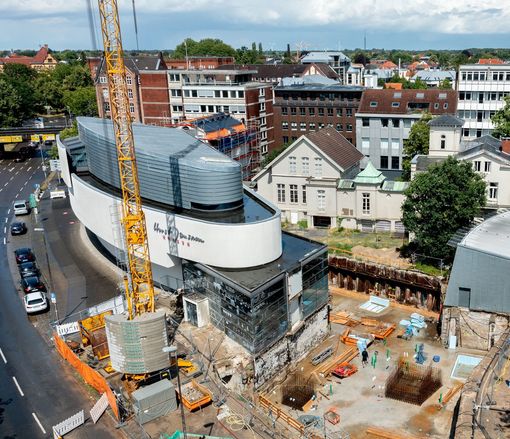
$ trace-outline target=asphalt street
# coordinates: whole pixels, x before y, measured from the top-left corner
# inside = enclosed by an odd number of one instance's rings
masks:
[[[84,408],[87,418],[88,413],[94,402],[73,375],[69,366],[65,365],[48,343],[33,326],[34,317],[27,318],[18,290],[18,279],[13,278],[8,261],[13,255],[7,252],[7,244],[16,244],[17,237],[11,237],[9,233],[9,225],[13,217],[12,204],[15,199],[28,199],[29,194],[34,190],[34,184],[43,181],[40,159],[34,158],[22,163],[0,160],[0,261],[0,298],[2,302],[0,308],[0,438],[43,438],[52,437],[51,427]],[[119,437],[118,432],[109,433],[103,422],[94,425],[89,422],[68,436],[78,438],[93,438]],[[47,313],[46,317],[39,317],[34,321],[41,323],[51,315]],[[43,259],[44,255],[36,254],[37,259]]]

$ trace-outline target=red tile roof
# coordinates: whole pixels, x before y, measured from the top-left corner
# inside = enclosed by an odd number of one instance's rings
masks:
[[[332,127],[326,127],[318,131],[308,133],[304,136],[308,139],[321,150],[344,170],[346,170],[359,163],[364,156],[361,152],[357,150],[355,146],[350,142],[341,134]]]
[[[5,64],[10,63],[23,64],[29,66],[33,64],[42,64],[45,60],[49,53],[47,45],[43,45],[39,50],[34,57],[22,56],[15,53],[10,54],[6,57],[0,58],[0,62]]]
[[[391,61],[388,60],[381,64],[379,66],[380,69],[394,69],[398,67],[396,64]]]
[[[455,114],[457,109],[457,99],[458,93],[454,90],[428,89],[406,89],[400,90],[382,89],[368,89],[363,92],[358,111],[358,113],[387,114],[405,114],[418,113],[426,111],[434,115],[445,114]]]
[[[402,85],[404,84],[400,83],[389,82],[384,84],[384,88],[387,89],[402,90]]]
[[[504,64],[504,61],[501,60],[497,58],[481,58],[480,60],[479,58],[478,64],[491,65],[497,65]]]

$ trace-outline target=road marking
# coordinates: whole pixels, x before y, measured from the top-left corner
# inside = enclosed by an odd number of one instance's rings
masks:
[[[1,348],[0,349],[0,355],[2,358],[5,364],[7,364],[7,361],[5,356]]]
[[[8,180],[10,181],[14,179],[14,176],[10,176],[12,177]]]
[[[4,235],[6,232],[7,228],[5,226],[4,229]]]
[[[12,172],[15,168],[16,167],[11,167],[13,168],[9,169],[9,172]]]
[[[4,185],[4,187],[8,185],[7,181]]]
[[[14,376],[12,377],[14,382],[17,387],[19,392],[22,395],[20,396],[24,396],[24,394],[18,382]]]
[[[37,415],[33,412],[32,411],[32,415],[38,425],[43,433],[44,434],[46,434],[46,431],[37,417]]]
[[[31,170],[32,168],[32,166],[30,166],[27,168],[27,172]]]
[[[3,241],[4,246],[6,243],[6,239],[4,236]]]
[[[5,223],[9,222],[8,221],[8,218],[5,218]]]
[[[10,213],[11,209],[9,208],[7,212],[8,216]]]

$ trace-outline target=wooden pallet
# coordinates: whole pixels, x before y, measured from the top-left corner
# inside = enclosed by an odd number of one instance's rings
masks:
[[[365,431],[371,437],[387,439],[417,439],[415,436],[411,436],[407,433],[401,433],[374,427],[370,427]]]
[[[342,312],[334,313],[330,313],[329,317],[329,321],[332,323],[340,324],[348,326],[355,326],[359,324],[359,321],[353,318],[352,317],[350,313],[343,311]]]

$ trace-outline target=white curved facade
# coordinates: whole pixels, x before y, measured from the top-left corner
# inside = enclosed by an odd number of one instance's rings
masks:
[[[150,256],[152,263],[168,268],[181,264],[176,258],[183,259],[223,268],[247,268],[266,264],[278,258],[282,254],[280,215],[278,210],[271,218],[259,222],[245,223],[219,223],[205,221],[146,206],[143,209],[145,214],[148,233]],[[86,182],[78,176],[71,174],[72,189],[68,193],[73,211],[84,226],[100,238],[115,247],[119,247],[119,234],[113,220],[120,207],[120,199],[111,194],[106,193]]]

